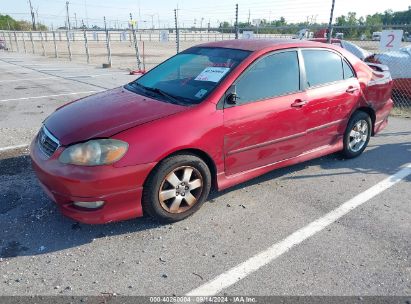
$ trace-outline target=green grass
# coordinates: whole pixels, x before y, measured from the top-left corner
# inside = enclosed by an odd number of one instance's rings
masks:
[[[411,118],[411,107],[404,108],[398,107],[396,107],[392,110],[391,115],[391,116],[398,117],[407,118]]]

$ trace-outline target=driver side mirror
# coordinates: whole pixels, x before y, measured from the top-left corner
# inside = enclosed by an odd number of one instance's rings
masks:
[[[238,102],[236,101],[240,98],[237,96],[236,89],[236,85],[232,86],[228,92],[229,92],[226,97],[226,103],[230,105],[234,105]]]

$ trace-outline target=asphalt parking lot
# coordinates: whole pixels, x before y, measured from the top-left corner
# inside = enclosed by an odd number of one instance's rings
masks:
[[[58,107],[71,100],[123,84],[135,78],[123,70],[105,70],[85,65],[63,62],[23,54],[0,53],[0,295],[98,295],[107,294],[128,295],[178,295],[202,293],[222,295],[362,295],[411,296],[411,174],[404,167],[411,167],[411,119],[392,117],[386,130],[371,140],[369,147],[360,158],[344,161],[336,154],[273,172],[220,193],[213,193],[201,210],[187,220],[171,225],[162,225],[147,218],[96,226],[80,224],[62,216],[41,190],[32,171],[26,147],[40,127],[43,119]],[[331,220],[331,215],[347,202],[362,202]],[[241,272],[231,271],[240,265]],[[291,243],[290,236],[298,238]]]

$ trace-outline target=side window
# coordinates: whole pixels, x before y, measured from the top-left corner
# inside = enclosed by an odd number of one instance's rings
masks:
[[[343,70],[342,65],[342,60],[340,56],[332,52],[324,50],[304,50],[302,51],[305,64],[306,74],[307,83],[308,87],[312,87],[321,85],[337,81],[343,80],[344,78]]]
[[[265,99],[272,97],[279,96],[298,91],[300,90],[300,77],[297,51],[286,51],[288,52],[276,53],[263,58],[253,65],[244,73],[236,84],[236,87],[238,99],[237,104],[242,104]]]
[[[355,75],[352,69],[349,65],[345,60],[342,60],[343,64],[344,79],[347,79],[355,77]]]

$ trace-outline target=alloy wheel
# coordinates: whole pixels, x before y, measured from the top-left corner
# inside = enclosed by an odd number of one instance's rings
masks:
[[[179,167],[170,172],[165,178],[162,183],[158,194],[161,207],[166,211],[170,213],[182,213],[190,209],[198,202],[203,190],[203,178],[200,172],[196,168],[189,166],[182,166],[184,167]]]
[[[350,133],[349,140],[349,149],[353,152],[355,153],[361,150],[367,142],[369,134],[369,127],[367,121],[363,120],[359,120],[354,126],[351,131]]]

